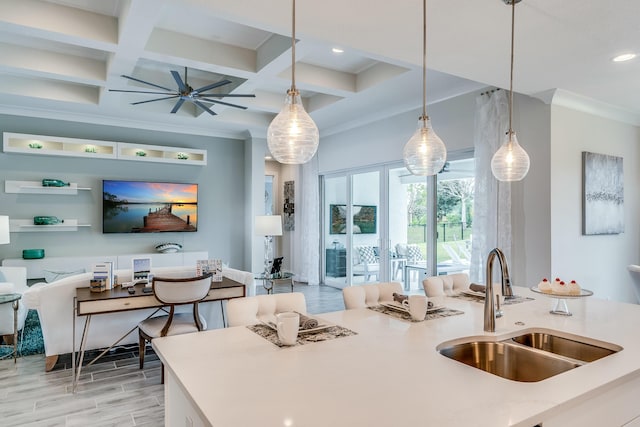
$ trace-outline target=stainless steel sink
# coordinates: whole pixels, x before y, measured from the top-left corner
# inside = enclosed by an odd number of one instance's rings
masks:
[[[573,359],[579,360],[585,362],[591,362],[615,353],[621,349],[617,346],[611,345],[612,349],[601,346],[559,336],[544,332],[532,332],[514,337],[512,340],[525,346],[542,350]]]
[[[602,345],[593,344],[594,340],[574,336],[568,337],[546,331],[529,330],[507,339],[491,341],[483,338],[470,338],[469,341],[457,340],[439,345],[437,349],[442,355],[457,361],[492,374],[511,380],[523,382],[536,382],[581,366],[585,364],[612,354],[623,349],[613,344],[597,342]]]
[[[524,382],[534,382],[542,380],[574,368],[580,366],[580,364],[561,358],[534,351],[529,348],[516,345],[509,342],[493,341],[475,341],[455,345],[441,349],[440,354],[465,364],[507,379]]]

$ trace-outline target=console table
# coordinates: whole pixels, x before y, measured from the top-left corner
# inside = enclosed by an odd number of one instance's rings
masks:
[[[72,355],[73,389],[74,393],[81,372],[86,341],[92,315],[104,314],[134,310],[153,308],[157,309],[149,317],[154,315],[163,308],[163,304],[158,301],[153,293],[143,293],[144,285],[134,285],[135,293],[131,295],[128,290],[120,287],[98,293],[90,291],[89,287],[77,288],[73,303],[73,347]],[[224,276],[222,282],[212,282],[209,293],[201,302],[228,300],[245,296],[245,285]],[[77,316],[86,316],[79,351],[79,359],[76,364],[76,340],[75,325]],[[95,362],[137,328],[137,323],[134,327],[90,362],[87,367]]]

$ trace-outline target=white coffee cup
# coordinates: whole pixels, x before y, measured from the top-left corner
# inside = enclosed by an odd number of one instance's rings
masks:
[[[297,339],[299,328],[299,314],[292,312],[284,312],[276,315],[276,324],[278,336],[281,343],[285,345],[294,345],[297,343]]]
[[[409,295],[408,298],[403,301],[402,305],[406,307],[411,315],[412,319],[421,321],[425,319],[427,311],[428,306],[427,301],[427,297],[423,295]]]

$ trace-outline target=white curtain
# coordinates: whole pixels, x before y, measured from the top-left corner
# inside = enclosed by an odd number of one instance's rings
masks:
[[[305,282],[309,285],[318,285],[320,280],[319,261],[320,257],[319,250],[319,242],[320,238],[319,231],[319,191],[318,160],[316,155],[308,162],[297,168],[295,183],[295,215],[295,229],[293,233],[291,257],[292,255],[292,269],[295,275],[295,281]]]
[[[502,143],[505,134],[508,128],[508,93],[502,89],[479,95],[476,100],[474,139],[476,168],[471,262],[470,271],[470,278],[472,282],[485,283],[485,264],[488,253],[495,247],[500,248],[505,254],[507,261],[511,261],[511,216],[510,212],[511,200],[510,183],[496,181],[492,174],[491,167],[491,159]]]

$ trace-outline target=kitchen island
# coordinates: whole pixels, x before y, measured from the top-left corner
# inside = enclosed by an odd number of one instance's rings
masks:
[[[238,327],[156,339],[152,344],[165,366],[165,422],[167,426],[261,427],[266,426],[303,427],[446,426],[498,427],[503,426],[543,427],[592,426],[640,426],[640,407],[636,402],[640,386],[640,342],[636,328],[640,323],[640,306],[606,301],[591,297],[569,301],[573,316],[558,316],[549,314],[553,300],[516,286],[516,293],[536,300],[503,306],[504,316],[497,320],[495,333],[483,332],[483,304],[447,297],[444,304],[465,314],[412,323],[367,309],[351,310],[317,315],[322,319],[355,331],[357,335],[281,349],[245,327]],[[538,382],[511,381],[449,359],[435,349],[440,343],[465,337],[504,340],[530,328],[544,328],[622,346],[619,352]]]

